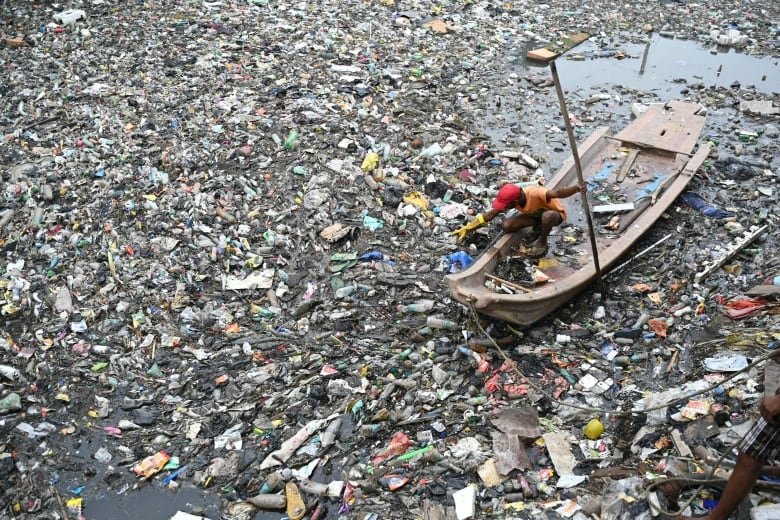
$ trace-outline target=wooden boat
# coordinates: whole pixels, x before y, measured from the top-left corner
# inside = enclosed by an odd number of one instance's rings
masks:
[[[608,127],[600,127],[578,147],[583,176],[588,184],[588,196],[593,216],[600,267],[604,273],[649,229],[683,191],[710,152],[710,145],[704,144],[691,156],[704,125],[704,116],[697,115],[700,105],[673,101],[661,107],[651,107],[616,135],[610,136]],[[532,324],[570,300],[595,279],[596,274],[586,220],[579,195],[561,199],[570,218],[550,234],[548,255],[536,262],[538,267],[550,280],[542,284],[526,285],[497,277],[494,273],[498,263],[517,256],[524,237],[522,232],[502,235],[465,270],[444,277],[453,297],[463,303],[472,305],[478,312],[516,324]],[[546,186],[553,189],[578,184],[573,157],[569,157]]]

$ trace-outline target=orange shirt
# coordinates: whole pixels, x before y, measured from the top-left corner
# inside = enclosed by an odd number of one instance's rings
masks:
[[[548,189],[537,186],[531,186],[522,188],[526,198],[526,202],[524,206],[517,206],[520,211],[524,214],[536,217],[540,217],[545,210],[555,210],[561,214],[563,220],[567,220],[567,213],[563,207],[559,199],[554,198],[547,202],[546,197]]]

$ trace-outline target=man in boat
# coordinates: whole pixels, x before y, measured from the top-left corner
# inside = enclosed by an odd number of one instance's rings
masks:
[[[543,256],[547,250],[547,239],[553,227],[558,226],[567,219],[567,213],[558,199],[567,198],[578,192],[587,190],[585,185],[571,186],[558,189],[549,189],[539,186],[531,186],[522,188],[514,184],[506,184],[499,189],[497,196],[492,203],[490,210],[479,214],[470,222],[450,234],[458,236],[462,240],[468,233],[485,225],[498,215],[509,209],[516,209],[518,213],[504,220],[502,224],[503,231],[507,233],[515,232],[528,227],[533,227],[539,231],[539,236],[527,253],[530,256]]]

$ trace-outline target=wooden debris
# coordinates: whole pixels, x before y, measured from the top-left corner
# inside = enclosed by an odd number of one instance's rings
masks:
[[[485,274],[485,277],[495,282],[496,283],[501,284],[513,289],[519,290],[523,292],[533,292],[532,290],[524,287],[520,285],[502,279],[494,275],[490,274]]]
[[[574,469],[577,463],[577,461],[570,448],[570,444],[568,439],[569,435],[567,432],[551,432],[543,435],[546,447],[555,468],[559,475],[569,475],[574,474]]]
[[[560,55],[559,53],[551,51],[546,48],[540,48],[528,51],[526,55],[527,59],[535,61],[548,62],[554,59]]]
[[[728,247],[723,250],[720,258],[711,262],[706,263],[701,271],[695,274],[694,281],[698,283],[707,276],[720,267],[765,231],[769,227],[766,225],[759,227],[755,226],[751,226],[750,230],[735,242],[732,242]]]
[[[584,32],[576,32],[563,37],[561,45],[549,44],[544,47],[538,48],[527,52],[527,59],[546,63],[556,58],[565,52],[573,48],[589,38],[589,34]]]
[[[541,436],[541,430],[539,423],[538,413],[536,409],[530,406],[524,405],[515,405],[517,406],[503,408],[495,413],[494,417],[490,419],[491,423],[500,430],[505,433],[518,436],[527,439],[532,440]]]
[[[639,154],[639,149],[633,148],[635,149],[631,149],[628,155],[623,163],[619,172],[616,179],[619,184],[624,181],[626,177],[634,163],[638,154]]]
[[[639,473],[638,469],[633,468],[617,467],[596,468],[592,471],[589,476],[591,479],[604,478],[609,478],[614,480],[618,480],[638,475]]]
[[[691,450],[688,446],[683,439],[681,434],[679,430],[673,429],[671,435],[672,441],[681,457],[692,458],[693,454]]]
[[[670,360],[667,367],[666,372],[668,375],[672,371],[678,360],[679,356],[679,350],[674,350],[674,351]]]

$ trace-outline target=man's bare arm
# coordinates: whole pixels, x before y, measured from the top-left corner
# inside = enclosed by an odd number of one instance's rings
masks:
[[[579,192],[584,192],[586,189],[586,184],[581,184],[583,185],[571,186],[562,188],[554,190],[547,190],[546,197],[547,203],[554,198],[567,198]]]

